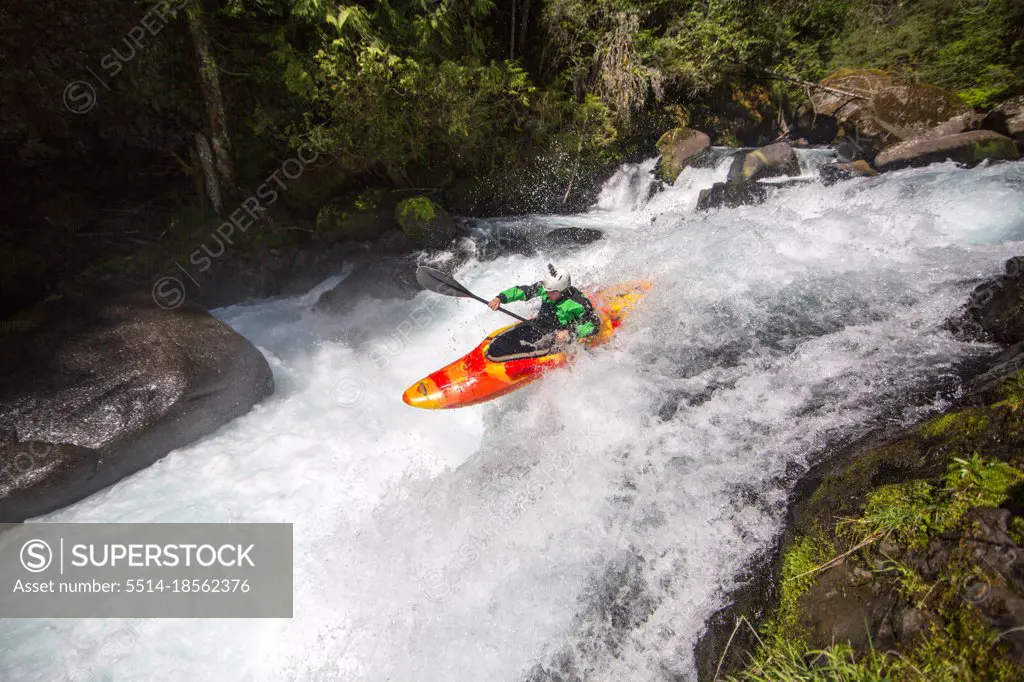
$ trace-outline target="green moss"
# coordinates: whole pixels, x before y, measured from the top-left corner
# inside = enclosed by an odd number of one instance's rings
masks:
[[[972,152],[973,160],[979,162],[986,159],[999,159],[1014,160],[1019,158],[1019,154],[1013,141],[1008,138],[994,138],[987,141],[977,143],[973,145]]]
[[[373,188],[354,195],[350,195],[333,200],[322,207],[316,217],[317,230],[320,235],[343,241],[370,241],[382,234],[389,226],[390,218],[385,211],[377,210],[386,193],[383,189]]]
[[[890,574],[895,580],[900,594],[909,602],[914,602],[925,598],[930,592],[932,588],[909,564],[886,556],[877,572]]]
[[[927,539],[929,531],[934,530],[935,489],[925,481],[911,481],[906,483],[881,486],[868,497],[863,516],[852,521],[850,525],[857,529],[864,536],[876,533],[882,533],[905,545],[916,546],[923,544]]]
[[[1006,462],[988,460],[975,454],[968,458],[955,458],[943,478],[943,487],[936,487],[926,481],[918,480],[883,486],[871,493],[866,502],[863,515],[847,522],[847,527],[854,531],[851,539],[856,541],[874,533],[882,533],[901,545],[912,548],[923,547],[935,534],[957,527],[969,509],[976,507],[997,507],[1007,500],[1012,487],[1024,480],[1024,474]]]
[[[780,595],[780,604],[774,616],[765,626],[765,632],[770,636],[788,639],[799,638],[801,630],[799,623],[799,601],[814,583],[817,573],[816,569],[833,559],[838,553],[834,544],[822,534],[799,538],[787,547],[782,558],[782,575],[779,589]]]
[[[969,459],[955,458],[943,480],[951,492],[952,502],[966,508],[975,507],[997,507],[1004,503],[1010,494],[1010,489],[1024,480],[1024,473],[1007,463],[1000,461],[989,461],[975,453]]]
[[[1017,516],[1013,516],[1009,526],[1010,535],[1016,544],[1020,545],[1024,545],[1024,517]]]
[[[907,654],[906,661],[927,680],[957,682],[964,680],[1018,681],[1024,679],[1022,670],[1007,659],[1007,643],[999,641],[999,633],[990,626],[974,606],[965,600],[953,589],[947,596],[941,614],[946,623],[943,628],[933,624],[926,637]]]
[[[1004,398],[1003,402],[998,403],[999,406],[1007,406],[1017,410],[1024,406],[1024,370],[1021,370],[1002,383],[999,388],[1000,395]]]
[[[989,428],[989,418],[984,410],[973,409],[944,414],[931,419],[918,428],[918,432],[925,437],[934,438],[944,437],[961,438],[973,438],[983,434]]]
[[[878,69],[860,69],[843,67],[826,77],[822,82],[827,85],[852,76],[872,76],[879,79],[891,80],[891,76],[888,72]]]
[[[422,222],[431,222],[436,218],[437,214],[434,203],[426,197],[421,195],[406,200],[400,203],[397,208],[398,219],[401,224],[405,224],[412,219]]]
[[[353,200],[353,204],[359,211],[370,211],[380,208],[385,198],[386,192],[383,188],[372,188],[359,193]]]
[[[794,540],[783,554],[780,604],[761,628],[760,644],[746,670],[731,679],[746,682],[840,680],[915,680],[956,681],[970,679],[1005,681],[1024,679],[1024,670],[1008,660],[1008,648],[972,602],[962,598],[961,589],[971,578],[995,582],[1001,580],[968,552],[954,553],[935,583],[928,583],[907,562],[885,555],[871,559],[879,545],[869,544],[862,550],[866,564],[891,577],[904,602],[932,614],[932,621],[913,646],[894,652],[879,653],[873,646],[859,655],[844,643],[816,650],[801,625],[801,600],[821,574],[817,569],[841,551],[821,533]],[[1006,463],[975,456],[954,459],[939,485],[919,480],[884,486],[870,494],[861,517],[846,521],[846,526],[860,530],[850,540],[860,540],[868,533],[883,532],[900,546],[921,547],[939,532],[959,526],[969,508],[1001,505],[1011,488],[1024,481],[1024,473]],[[1015,535],[1024,536],[1024,519],[1016,518],[1010,529]],[[844,560],[858,561],[856,555]]]
[[[845,642],[817,650],[799,638],[761,629],[765,635],[748,668],[738,675],[727,678],[744,682],[891,681],[959,682],[963,680],[1019,681],[1024,678],[1024,670],[1008,660],[1008,645],[987,622],[975,606],[960,596],[958,588],[963,583],[950,573],[942,591],[926,584],[908,567],[899,564],[901,588],[905,595],[924,600],[931,596],[938,616],[913,647],[897,652],[879,652],[872,646],[859,655]]]
[[[456,226],[450,215],[442,208],[424,196],[417,196],[405,200],[399,203],[395,210],[395,216],[400,227],[413,243],[422,246],[445,247],[456,235]]]

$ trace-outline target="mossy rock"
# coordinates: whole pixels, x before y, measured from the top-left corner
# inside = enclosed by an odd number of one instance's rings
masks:
[[[760,599],[745,586],[729,597],[733,604],[714,615],[696,650],[704,679],[718,672],[740,674],[739,679],[921,679],[921,669],[931,672],[925,679],[1024,680],[1024,618],[1024,499],[1024,344],[1010,347],[990,370],[970,383],[984,380],[984,391],[969,388],[964,403],[909,428],[886,432],[840,448],[800,480],[794,491],[783,538],[746,581],[764,592]],[[731,636],[739,615],[760,623],[758,634],[744,637],[741,627]],[[1010,259],[1006,277],[1018,277],[1024,260]]]
[[[864,160],[859,159],[852,162],[844,163],[835,163],[822,166],[819,170],[823,185],[829,186],[837,182],[858,177],[872,177],[880,174]]]
[[[732,184],[743,184],[756,182],[762,179],[783,176],[798,176],[800,172],[799,161],[793,148],[787,142],[779,142],[745,153],[741,152],[734,157],[728,175],[728,182]]]
[[[861,136],[880,137],[891,143],[912,139],[941,123],[968,110],[961,100],[940,88],[929,85],[903,82],[882,71],[867,69],[841,69],[821,81],[822,86],[830,87],[832,91],[818,89],[812,92],[812,99],[817,113],[835,117],[839,122],[853,125]]]
[[[1004,124],[1006,133],[1016,142],[1019,149],[1024,143],[1024,94],[1015,98],[1006,101],[1001,104],[994,110],[1004,118],[1005,122]]]
[[[360,192],[347,195],[333,200],[324,205],[317,214],[316,224],[319,237],[335,241],[370,241],[376,239],[389,229],[393,229],[395,225],[393,213],[387,202],[387,191],[381,188],[372,188]]]
[[[1019,158],[1019,153],[1013,140],[994,132],[985,130],[979,130],[936,138],[915,139],[897,144],[882,151],[876,158],[875,163],[880,170],[892,170],[909,167],[918,167],[949,159],[966,166],[974,166],[986,159],[997,160],[1015,160]]]
[[[456,229],[454,220],[444,209],[425,196],[420,195],[402,201],[395,207],[395,216],[403,232],[417,245],[423,247],[444,247],[456,236]]]
[[[681,127],[668,130],[658,141],[656,146],[661,157],[656,168],[656,172],[663,181],[670,184],[674,183],[684,167],[688,166],[704,157],[711,144],[709,136],[701,132]]]
[[[734,208],[744,205],[757,205],[762,203],[767,199],[769,190],[767,185],[755,182],[748,183],[738,182],[721,182],[713,184],[711,188],[701,190],[699,194],[696,209],[698,211],[706,211],[711,209],[725,207]]]

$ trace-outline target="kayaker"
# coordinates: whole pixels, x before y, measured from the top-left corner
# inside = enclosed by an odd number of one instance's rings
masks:
[[[553,346],[569,343],[574,337],[578,342],[598,332],[601,324],[591,301],[579,290],[571,285],[571,276],[565,268],[548,263],[548,273],[541,281],[528,285],[517,285],[499,293],[488,305],[493,310],[497,310],[501,304],[542,297],[540,311],[534,319],[520,324],[492,340],[488,353],[492,360],[506,360],[547,354]]]

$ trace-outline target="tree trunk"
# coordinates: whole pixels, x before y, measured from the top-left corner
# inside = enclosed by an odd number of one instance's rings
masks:
[[[188,0],[186,11],[189,29],[193,39],[197,58],[200,85],[210,124],[209,136],[212,159],[218,182],[217,200],[215,203],[213,192],[209,195],[216,212],[220,214],[224,199],[232,198],[236,192],[235,176],[231,152],[230,139],[227,128],[224,103],[215,60],[212,53],[210,38],[205,21],[201,0]],[[200,156],[202,159],[202,145],[200,145]],[[207,178],[207,190],[211,188]]]
[[[200,158],[200,144],[206,144],[205,136],[196,131],[196,146],[189,146],[189,165],[187,169],[194,180],[197,203],[202,206],[211,205],[206,188],[207,180],[207,170]],[[212,159],[212,154],[209,150],[208,145],[206,145],[210,161],[209,168],[209,173],[214,173]],[[215,181],[215,174],[213,178]]]
[[[222,198],[222,190],[213,153],[210,145],[205,135],[200,132],[195,132],[196,149],[195,153],[198,157],[201,174],[205,188],[205,194],[214,210],[218,215],[222,214],[223,203]]]
[[[527,26],[529,18],[530,0],[522,0],[520,11],[521,17],[519,34],[518,35],[518,53],[521,55],[525,54],[525,41],[527,33]]]
[[[509,59],[511,60],[515,58],[516,39],[516,4],[515,0],[512,0],[511,20],[510,51],[510,55]]]

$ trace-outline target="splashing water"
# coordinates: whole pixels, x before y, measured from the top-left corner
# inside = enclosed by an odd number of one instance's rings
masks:
[[[505,320],[476,303],[423,293],[411,301],[365,301],[345,318],[320,318],[309,311],[321,289],[303,297],[221,309],[217,314],[260,347],[273,366],[278,392],[253,412],[94,497],[47,517],[46,521],[287,521],[295,527],[295,617],[290,620],[37,620],[0,622],[0,669],[9,680],[522,680],[538,667],[566,666],[590,680],[661,680],[693,677],[692,649],[707,617],[722,604],[739,571],[780,531],[788,489],[830,442],[853,437],[874,426],[918,417],[938,385],[951,386],[966,362],[992,352],[992,347],[956,342],[941,326],[979,279],[999,273],[1004,259],[1024,249],[1024,163],[961,170],[949,163],[834,185],[805,184],[781,188],[761,206],[694,214],[697,192],[727,174],[727,157],[708,169],[686,169],[672,188],[647,199],[652,162],[621,169],[589,215],[512,220],[534,231],[569,224],[604,228],[606,239],[562,257],[580,286],[649,277],[656,288],[611,344],[520,392],[478,407],[445,412],[415,411],[399,399],[407,385],[464,353]],[[482,296],[538,277],[546,254],[467,262],[456,276]]]

